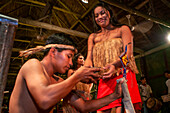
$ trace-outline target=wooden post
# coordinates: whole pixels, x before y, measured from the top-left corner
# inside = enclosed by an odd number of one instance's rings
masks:
[[[3,101],[4,91],[6,85],[7,77],[10,61],[14,39],[16,28],[18,24],[18,20],[13,18],[8,17],[0,14],[0,113],[2,110],[2,105]]]
[[[88,33],[85,33],[74,30],[72,30],[60,27],[46,23],[36,21],[24,18],[19,18],[19,24],[22,25],[30,26],[35,27],[44,28],[45,29],[59,31],[60,32],[74,36],[77,36],[82,38],[86,38],[87,39],[89,35]]]

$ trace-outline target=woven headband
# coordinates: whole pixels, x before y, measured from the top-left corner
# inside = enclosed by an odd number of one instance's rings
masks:
[[[27,57],[32,54],[34,54],[41,51],[45,50],[45,49],[54,47],[55,49],[55,47],[60,48],[71,50],[75,51],[77,54],[77,49],[70,45],[56,44],[49,44],[45,46],[36,46],[35,48],[31,48],[23,51],[18,52],[21,54],[18,56],[23,56]]]

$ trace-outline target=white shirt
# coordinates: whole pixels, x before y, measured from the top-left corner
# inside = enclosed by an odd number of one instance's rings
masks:
[[[146,101],[150,96],[150,95],[152,92],[151,88],[148,84],[144,85],[140,84],[140,90],[143,102],[144,101]]]
[[[170,94],[170,80],[169,78],[166,82],[166,84],[168,88],[168,94]]]

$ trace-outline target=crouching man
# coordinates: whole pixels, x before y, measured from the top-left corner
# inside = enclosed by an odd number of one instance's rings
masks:
[[[81,81],[86,81],[84,82],[90,81],[94,83],[102,76],[94,72],[100,71],[100,68],[92,68],[83,66],[76,71],[72,76],[65,80],[63,80],[59,77],[53,74],[57,72],[60,73],[65,73],[69,69],[72,64],[72,59],[76,51],[77,51],[72,41],[69,40],[69,37],[67,37],[63,34],[54,34],[49,37],[46,42],[46,47],[40,46],[21,52],[21,56],[27,56],[36,52],[44,50],[44,58],[40,61],[36,59],[31,59],[26,62],[21,68],[17,76],[14,88],[10,98],[9,109],[9,113],[49,113],[56,104],[63,98],[69,99],[71,105],[75,106],[75,109],[81,112],[85,112],[97,110],[97,109],[106,105],[115,100],[121,96],[121,83],[119,83],[118,87],[113,94],[111,94],[103,98],[97,100],[93,100],[85,101],[80,97],[76,95],[72,89],[76,84]]]

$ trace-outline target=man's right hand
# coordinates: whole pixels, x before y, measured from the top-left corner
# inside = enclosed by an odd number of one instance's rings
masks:
[[[76,75],[74,76],[78,76],[81,82],[86,83],[95,83],[96,85],[97,81],[98,79],[99,81],[99,78],[103,77],[97,73],[95,73],[100,71],[100,68],[97,68],[89,66],[83,66],[81,67],[77,70],[76,70],[74,74]]]

